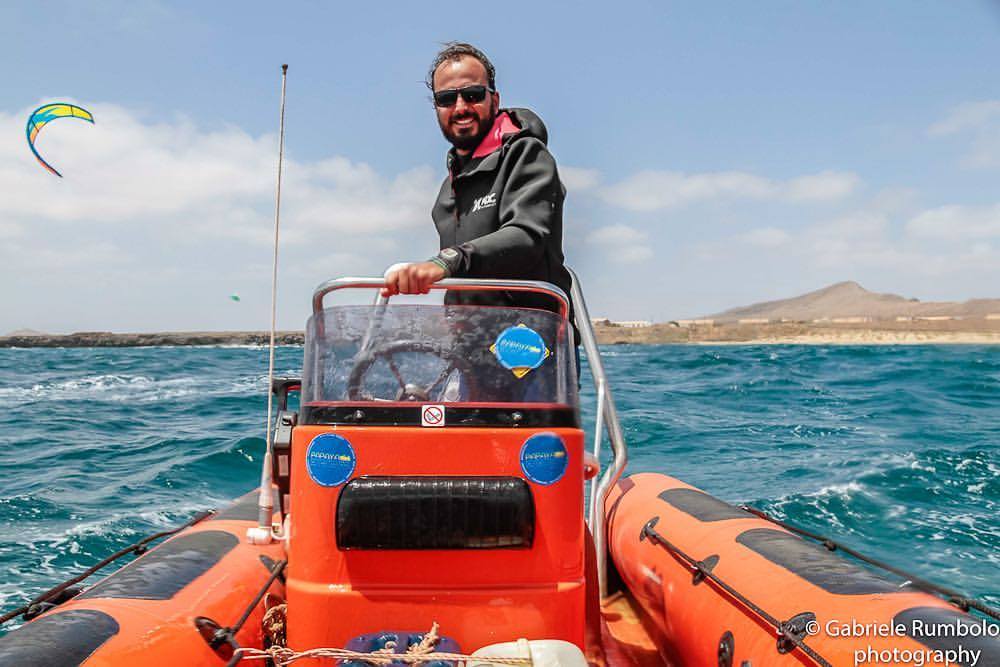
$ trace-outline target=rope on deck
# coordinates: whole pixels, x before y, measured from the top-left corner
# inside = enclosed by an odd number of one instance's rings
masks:
[[[533,665],[532,658],[507,658],[432,652],[421,654],[410,653],[400,654],[388,653],[379,651],[364,653],[335,648],[317,648],[299,652],[283,647],[272,647],[267,650],[248,648],[239,648],[235,655],[236,662],[247,660],[272,660],[278,667],[283,667],[301,659],[330,658],[340,660],[357,660],[376,665],[388,665],[399,662],[414,664],[436,661],[452,661],[473,664],[498,665]]]
[[[399,662],[414,664],[436,661],[474,662],[478,664],[501,665],[533,665],[531,657],[502,658],[498,657],[477,657],[460,654],[435,652],[434,647],[439,642],[438,623],[434,622],[431,628],[423,637],[420,642],[409,647],[406,653],[396,653],[396,642],[388,642],[384,648],[368,653],[357,652],[338,648],[316,648],[298,652],[283,646],[272,646],[265,650],[250,648],[238,648],[228,665],[234,665],[244,660],[271,660],[279,667],[283,667],[301,659],[330,658],[340,660],[357,660],[376,665],[388,665]],[[280,623],[276,618],[271,620]]]

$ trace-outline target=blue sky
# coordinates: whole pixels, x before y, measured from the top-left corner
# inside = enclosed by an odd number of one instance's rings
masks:
[[[478,43],[495,61],[503,104],[532,107],[544,120],[568,190],[565,253],[582,277],[594,314],[659,320],[705,314],[753,301],[790,296],[844,279],[926,300],[1000,296],[1000,101],[995,64],[1000,61],[1000,4],[985,2],[535,3],[525,9],[482,3],[296,3],[22,2],[0,6],[0,184],[0,280],[17,287],[0,295],[0,333],[25,326],[49,331],[264,328],[267,323],[279,64],[290,63],[280,325],[301,328],[312,286],[335,273],[379,274],[390,262],[425,258],[437,246],[428,211],[443,170],[444,145],[421,82],[439,43],[454,38]],[[25,115],[42,101],[73,100],[95,113],[95,127],[64,120],[45,129],[39,148],[67,178],[60,182],[35,164],[22,140]]]

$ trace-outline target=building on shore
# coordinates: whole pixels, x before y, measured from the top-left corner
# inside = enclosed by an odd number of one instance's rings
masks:
[[[653,325],[652,321],[642,320],[631,320],[615,321],[608,318],[599,317],[590,319],[593,326],[604,326],[628,328],[639,328],[650,327]]]

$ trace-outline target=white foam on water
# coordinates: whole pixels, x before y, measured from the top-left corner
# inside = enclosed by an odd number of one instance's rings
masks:
[[[850,498],[852,494],[864,492],[864,486],[860,483],[856,481],[852,481],[847,483],[835,484],[822,487],[816,492],[809,494],[804,494],[804,497],[815,497],[838,496],[845,498]]]
[[[972,464],[978,462],[974,459],[970,459],[966,458],[961,461],[953,468],[957,471],[961,471]]]
[[[205,384],[204,380],[194,377],[183,377],[164,380],[156,380],[146,375],[134,375],[101,374],[56,382],[42,382],[26,388],[8,387],[0,389],[0,399],[14,400],[18,402],[50,400],[61,401],[84,400],[125,401],[159,400],[166,397],[174,397],[189,394],[197,390],[199,384]]]
[[[159,379],[144,375],[103,374],[53,382],[41,382],[29,387],[0,387],[0,406],[19,405],[28,402],[93,400],[107,402],[131,402],[144,403],[173,400],[194,395],[206,397],[216,397],[222,395],[246,395],[250,393],[265,393],[267,386],[267,373],[213,381],[205,376],[184,376],[175,378]],[[280,377],[295,376],[301,372],[297,369],[293,370],[285,369],[275,373]]]
[[[933,466],[928,464],[923,464],[918,460],[913,460],[909,466],[910,469],[923,471],[925,472],[936,473],[937,469]]]
[[[77,520],[67,528],[52,531],[50,526],[46,526],[47,530],[40,530],[40,526],[28,524],[18,524],[18,543],[32,551],[42,550],[57,555],[62,547],[67,547],[70,553],[76,553],[80,551],[79,537],[141,537],[148,533],[175,527],[183,523],[189,517],[206,508],[206,503],[185,503],[168,509],[161,508],[145,510],[140,512],[116,512],[96,520],[84,521]],[[139,529],[126,523],[137,520],[149,525],[149,529]],[[228,504],[233,500],[229,499],[222,504]],[[74,521],[74,517],[70,517],[67,521]]]

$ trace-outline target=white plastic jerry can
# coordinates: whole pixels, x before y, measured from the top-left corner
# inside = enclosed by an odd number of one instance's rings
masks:
[[[488,657],[501,658],[530,658],[532,667],[588,667],[585,655],[575,644],[560,640],[529,640],[522,638],[514,642],[500,643],[487,646],[479,649],[472,654],[473,657],[483,658],[483,661],[470,660],[466,663],[467,667],[492,667],[492,663],[488,662]]]

